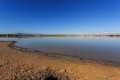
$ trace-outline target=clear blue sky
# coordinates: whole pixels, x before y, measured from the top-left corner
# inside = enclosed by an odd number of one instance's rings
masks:
[[[51,33],[49,34],[62,33],[72,34],[75,33],[91,33],[112,32],[116,32],[116,33],[120,32],[120,0],[0,0],[0,33],[44,33]]]

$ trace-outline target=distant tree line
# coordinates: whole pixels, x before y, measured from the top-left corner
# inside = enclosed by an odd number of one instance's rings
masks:
[[[79,37],[79,36],[82,37],[88,37],[86,36],[90,37],[88,36],[99,37],[120,37],[120,34],[68,34],[70,35],[64,34],[26,34],[19,33],[15,34],[0,34],[0,37],[20,37],[18,38],[27,37],[70,37],[68,36]]]
[[[108,35],[111,37],[120,37],[120,35]]]

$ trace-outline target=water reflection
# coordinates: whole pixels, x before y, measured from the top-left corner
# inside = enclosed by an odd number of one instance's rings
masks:
[[[22,47],[23,47],[33,50],[39,50],[44,52],[60,54],[72,56],[74,56],[88,58],[99,60],[104,60],[116,62],[120,62],[120,39],[118,38],[107,39],[103,38],[88,38],[72,37],[43,37],[39,38],[20,38],[22,39],[16,38],[0,38],[0,40],[15,40],[18,42],[15,45]]]

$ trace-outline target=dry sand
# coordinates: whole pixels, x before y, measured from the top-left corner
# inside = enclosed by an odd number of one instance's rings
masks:
[[[51,76],[54,77],[54,80],[57,80],[58,78],[64,80],[100,80],[120,80],[120,67],[117,67],[109,65],[104,65],[99,63],[93,62],[92,63],[90,62],[78,60],[74,60],[61,58],[53,57],[42,55],[40,55],[34,52],[28,52],[22,51],[12,48],[8,46],[11,42],[0,42],[0,80],[40,80],[43,78],[44,80],[46,76],[47,76],[46,80],[49,80],[48,77],[51,78]]]

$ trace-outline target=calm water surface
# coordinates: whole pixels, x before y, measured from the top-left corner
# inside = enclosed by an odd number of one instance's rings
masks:
[[[9,40],[13,41],[11,40],[15,40],[18,42],[14,45],[27,48],[33,50],[39,50],[45,52],[51,53],[60,54],[71,56],[75,56],[77,57],[93,59],[98,60],[103,60],[107,61],[118,62],[120,63],[120,38],[88,38],[72,37],[43,37],[39,38],[19,38],[21,39],[17,38],[0,38],[0,40],[5,40],[9,41]]]

